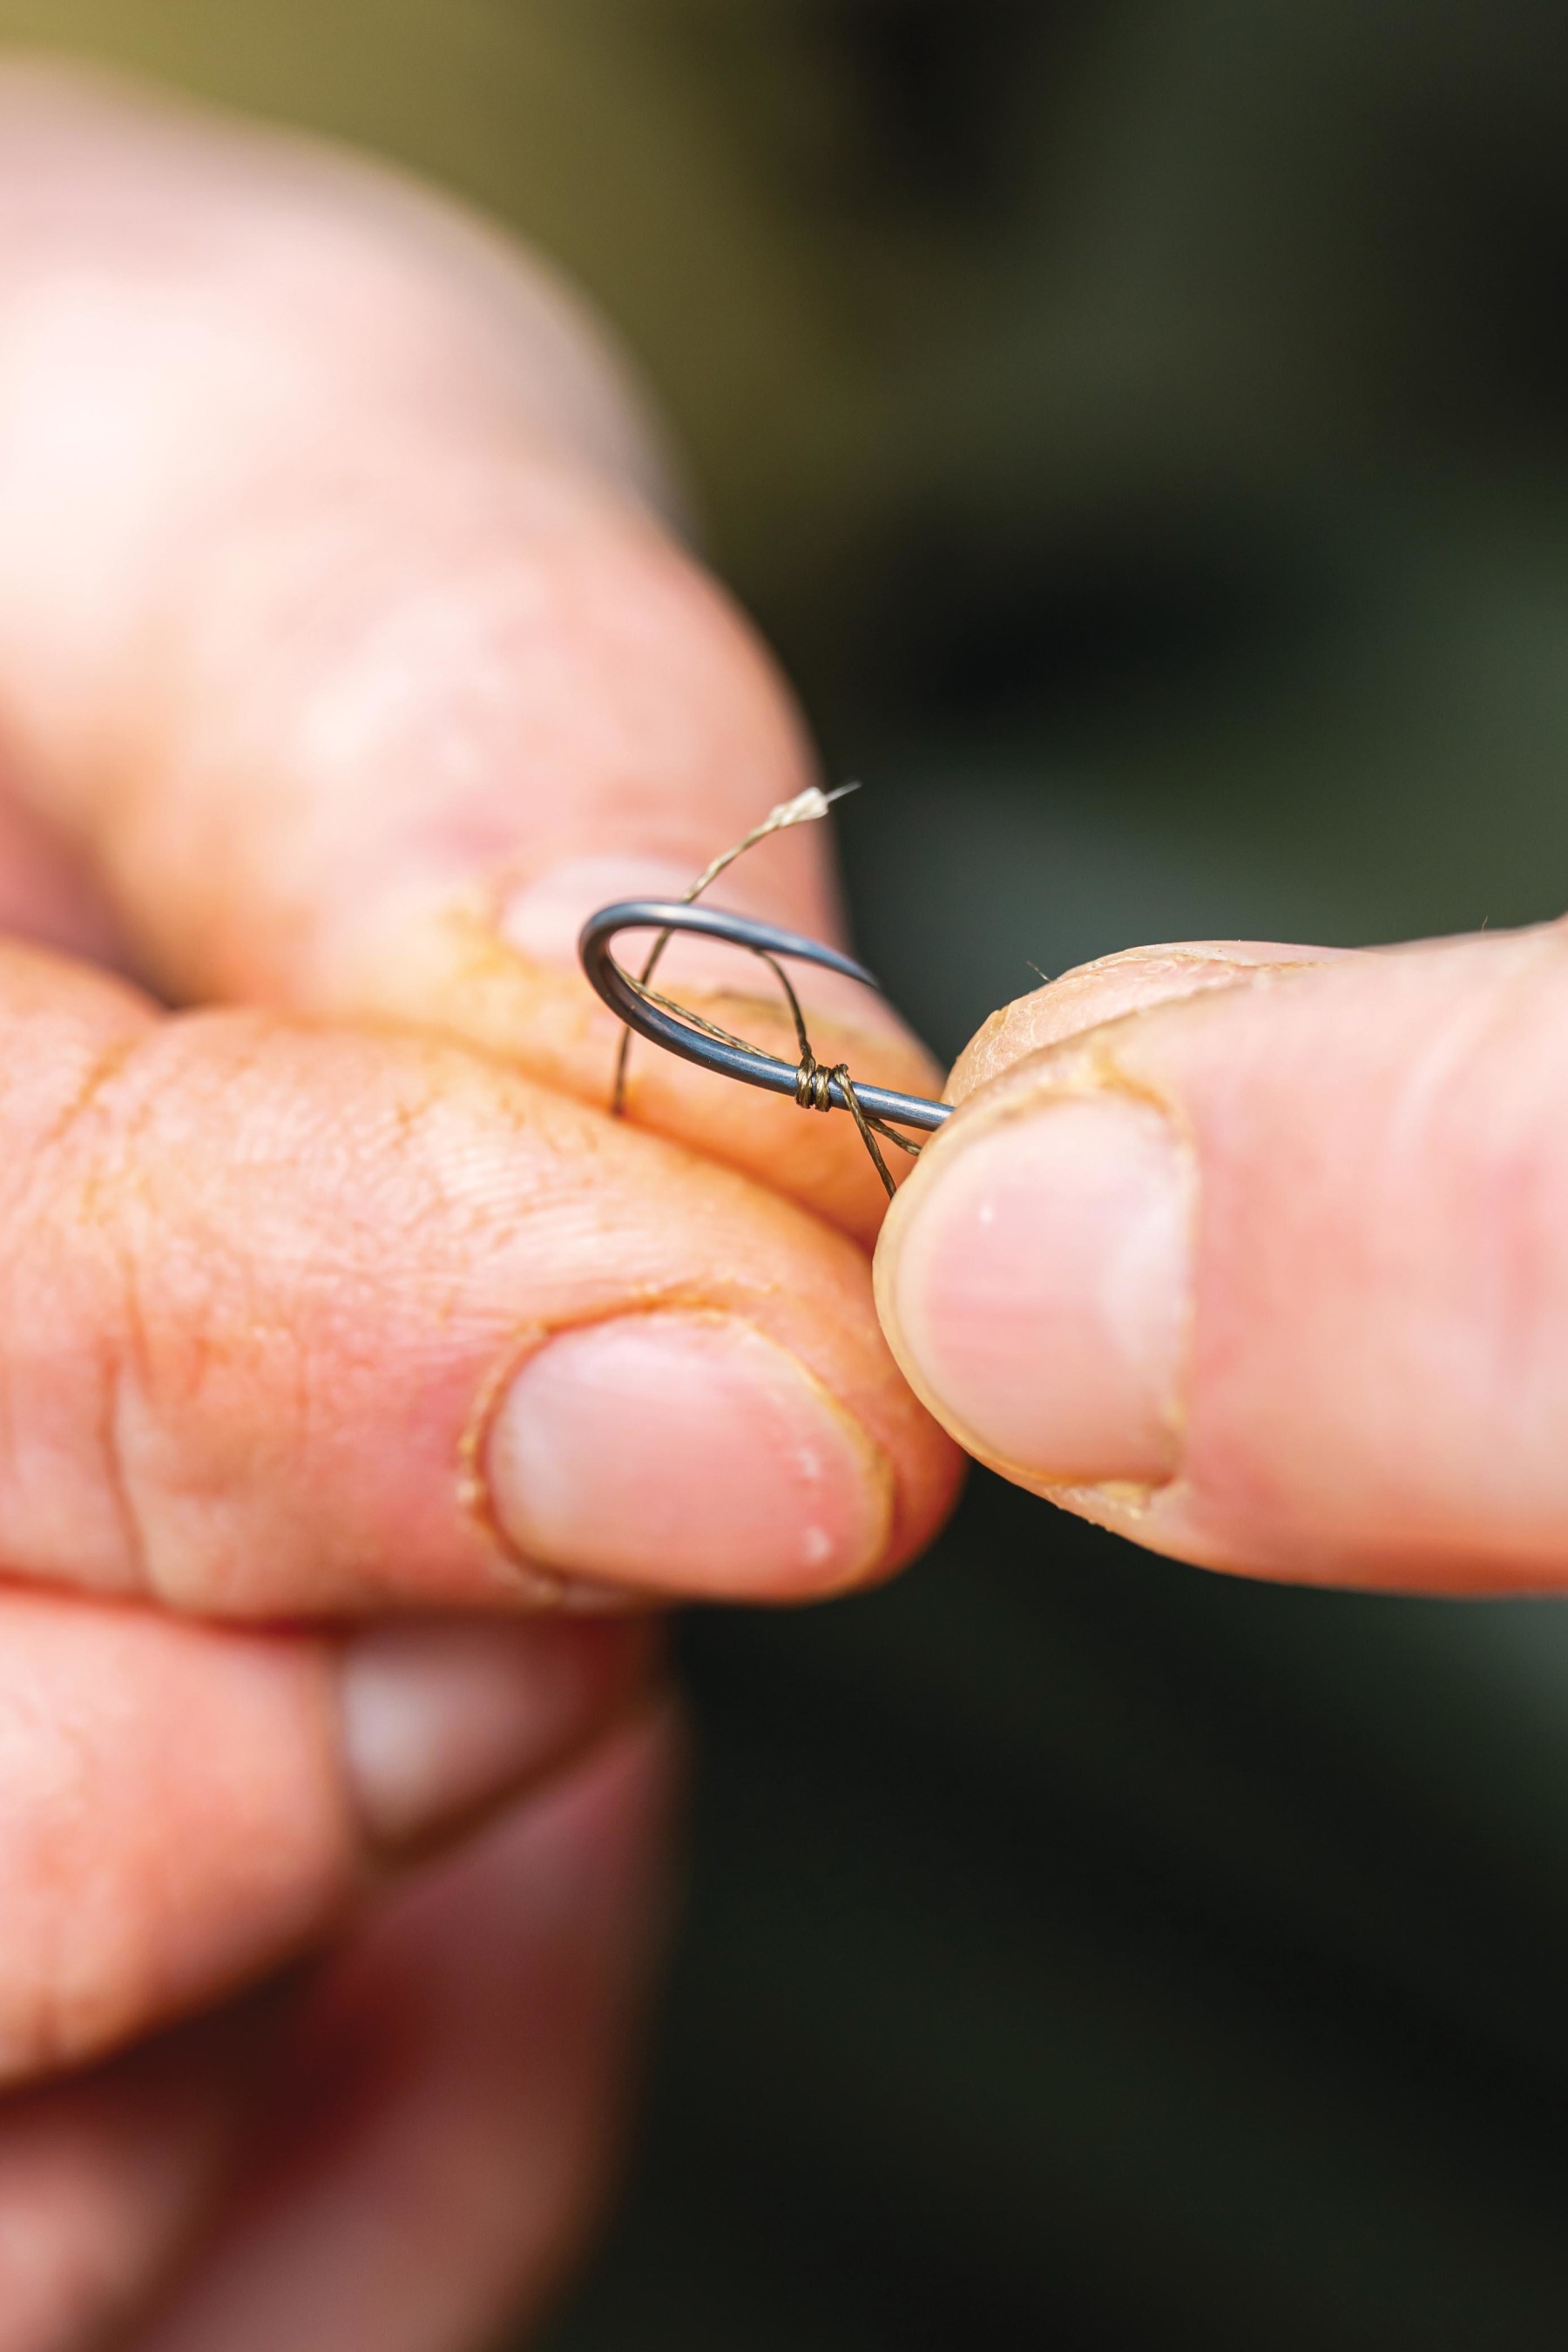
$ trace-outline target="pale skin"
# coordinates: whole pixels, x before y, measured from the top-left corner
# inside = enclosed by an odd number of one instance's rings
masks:
[[[1155,1549],[1212,1568],[1288,1580],[1448,1594],[1561,1593],[1568,1585],[1568,1232],[1560,1211],[1568,1172],[1568,931],[1552,926],[1356,954],[1235,940],[1135,950],[1079,971],[997,1014],[961,1057],[951,1086],[960,1108],[891,1210],[878,1249],[877,1286],[886,1329],[912,1383],[972,1451],[1010,1477]]]
[[[574,927],[600,899],[684,882],[813,772],[799,721],[765,654],[681,544],[656,446],[593,331],[542,272],[458,215],[354,163],[74,79],[16,66],[0,76],[0,2349],[454,2352],[545,2303],[602,2200],[658,1933],[676,1745],[643,1612],[681,1597],[802,1601],[891,1573],[941,1524],[963,1444],[1016,1479],[1181,1558],[1254,1573],[1457,1591],[1562,1589],[1568,964],[1557,930],[1363,957],[1228,941],[1113,958],[998,1014],[953,1073],[958,1112],[892,1206],[870,1267],[882,1200],[853,1130],[638,1053],[626,1122],[605,1115],[616,1035],[572,967]],[[825,937],[838,919],[819,827],[760,849],[730,898]],[[811,999],[818,1058],[918,1092],[937,1083],[920,1048],[873,1004]],[[671,956],[684,994],[787,1051],[779,1015]]]
[[[102,2346],[457,2352],[547,2301],[605,2195],[659,1933],[677,1741],[648,1612],[682,1596],[795,1602],[887,1575],[931,1537],[953,1493],[959,1455],[901,1381],[875,1318],[868,1254],[881,1195],[853,1132],[640,1055],[626,1121],[605,1115],[617,1032],[574,970],[574,928],[605,898],[685,885],[716,851],[813,779],[804,731],[768,657],[679,541],[652,437],[597,336],[542,271],[462,215],[366,167],[88,79],[19,64],[0,74],[0,2352]],[[738,880],[742,901],[813,931],[838,921],[824,827],[770,841]],[[936,1074],[889,1015],[848,995],[813,1008],[825,1055],[923,1087]],[[782,1041],[777,1008],[731,1004],[700,959],[681,983]]]

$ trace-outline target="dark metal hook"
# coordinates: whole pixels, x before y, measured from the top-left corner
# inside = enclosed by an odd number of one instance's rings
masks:
[[[865,968],[837,950],[805,936],[732,912],[689,902],[636,899],[610,904],[591,917],[580,935],[578,954],[594,990],[624,1024],[642,1036],[697,1066],[775,1093],[797,1097],[800,1069],[769,1054],[700,1031],[644,994],[611,954],[611,944],[619,932],[631,929],[689,933],[721,940],[765,957],[784,957],[836,971],[875,990],[879,984]],[[952,1105],[852,1080],[861,1109],[871,1118],[925,1130],[938,1129],[951,1115]],[[822,1087],[834,1108],[851,1109],[837,1076],[821,1073]]]

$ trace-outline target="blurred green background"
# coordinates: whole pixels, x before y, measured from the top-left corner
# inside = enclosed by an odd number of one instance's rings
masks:
[[[895,993],[943,1051],[1034,977],[1137,939],[1233,934],[1352,941],[1554,916],[1568,889],[1568,24],[1558,0],[318,0],[0,1],[0,34],[111,58],[398,159],[515,223],[589,289],[635,355],[684,450],[710,551],[782,649],[837,774],[866,778],[842,824],[858,938]],[[693,1618],[684,1642],[702,1750],[689,1911],[622,2211],[550,2352],[1014,2352],[1014,2347],[1522,2352],[1568,2342],[1568,1622],[1549,1604],[1457,1607],[1246,1588],[1150,1559],[981,1477],[947,1537],[897,1590],[806,1616]]]

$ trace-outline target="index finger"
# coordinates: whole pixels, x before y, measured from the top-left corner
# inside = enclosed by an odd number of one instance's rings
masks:
[[[403,1018],[446,1029],[595,1103],[607,1101],[619,1032],[575,971],[574,933],[593,907],[621,897],[679,895],[713,856],[812,778],[801,720],[750,628],[656,518],[647,492],[657,472],[613,369],[558,294],[474,226],[363,169],[16,69],[0,78],[0,688],[27,792],[92,848],[143,971],[166,994]],[[631,1115],[751,1171],[864,1235],[876,1230],[882,1197],[848,1121],[812,1119],[646,1053],[635,1057]],[[876,1000],[807,982],[818,1059],[906,1091],[931,1092],[933,1069]],[[773,841],[725,886],[731,901],[829,937],[839,922],[822,827]],[[715,971],[670,957],[669,975],[748,999],[720,1017],[794,1058],[787,1020],[743,958]]]

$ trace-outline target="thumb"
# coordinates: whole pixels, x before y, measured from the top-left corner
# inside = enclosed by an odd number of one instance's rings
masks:
[[[1212,1566],[1281,1578],[1452,1591],[1564,1589],[1568,1538],[1568,935],[1558,928],[1318,961],[1301,950],[1165,950],[1167,988],[1145,968],[1146,993],[1188,992],[1047,1044],[1052,1009],[1043,998],[998,1018],[956,1074],[963,1105],[893,1205],[877,1256],[878,1303],[902,1369],[952,1432],[1011,1477],[1152,1547]],[[1139,995],[1143,958],[1076,982],[1079,1013]]]

